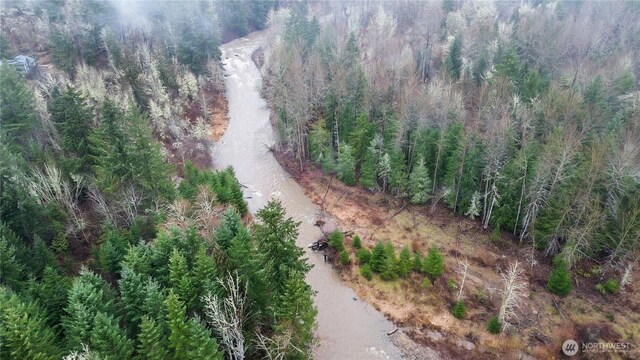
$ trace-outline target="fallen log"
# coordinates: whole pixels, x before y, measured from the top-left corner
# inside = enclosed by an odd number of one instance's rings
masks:
[[[387,332],[388,337],[389,336],[392,335],[398,331],[398,330],[397,326],[395,329],[389,332]]]

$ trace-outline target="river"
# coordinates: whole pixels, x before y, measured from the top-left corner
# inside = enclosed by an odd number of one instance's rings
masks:
[[[400,359],[400,353],[385,334],[394,329],[394,325],[369,305],[359,300],[353,291],[343,283],[330,265],[323,263],[322,255],[309,250],[307,246],[322,235],[320,229],[314,226],[315,218],[320,209],[304,193],[302,188],[286,172],[268,149],[274,142],[274,132],[269,120],[270,112],[259,91],[262,80],[260,72],[251,59],[251,53],[268,39],[267,32],[251,33],[248,37],[235,40],[221,46],[226,79],[226,93],[229,105],[229,125],[223,137],[213,146],[212,155],[215,168],[223,168],[229,165],[233,166],[238,180],[246,186],[244,190],[251,212],[255,213],[271,199],[281,199],[289,217],[301,222],[298,245],[306,249],[309,260],[313,267],[307,277],[307,281],[317,293],[314,299],[318,312],[317,320],[318,326],[316,333],[320,344],[315,350],[315,358],[321,359]]]

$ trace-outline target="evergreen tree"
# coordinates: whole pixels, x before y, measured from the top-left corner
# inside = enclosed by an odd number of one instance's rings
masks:
[[[43,274],[44,269],[49,266],[56,266],[58,265],[54,255],[51,250],[42,239],[37,235],[32,245],[31,254],[29,263],[29,267],[31,271],[36,277],[41,278]]]
[[[175,248],[169,261],[169,283],[171,287],[179,297],[183,304],[189,309],[195,300],[195,292],[194,286],[188,266],[187,261],[183,255]]]
[[[17,290],[23,280],[24,266],[16,257],[17,249],[16,251],[16,246],[9,242],[9,237],[15,237],[15,234],[12,233],[7,229],[0,233],[0,284],[7,286],[15,290]]]
[[[121,274],[121,278],[119,281],[120,297],[122,305],[124,309],[124,318],[127,324],[127,329],[131,337],[134,338],[138,332],[141,319],[144,313],[144,303],[147,295],[146,290],[146,285],[148,278],[144,275],[138,274],[126,267],[123,267]]]
[[[224,250],[228,249],[230,245],[231,241],[236,235],[241,227],[243,226],[242,221],[238,213],[235,209],[230,207],[226,210],[221,219],[220,223],[216,229],[214,234],[214,238],[219,247]]]
[[[372,256],[371,251],[365,248],[360,248],[357,253],[357,257],[359,264],[364,265],[364,264],[368,264]]]
[[[215,259],[207,255],[206,250],[202,247],[196,255],[195,260],[193,265],[192,276],[193,285],[194,287],[195,302],[200,305],[200,299],[210,292],[217,292],[217,287],[216,283],[217,275],[217,268]],[[201,306],[197,307],[201,309]]]
[[[556,256],[554,260],[554,266],[548,281],[547,285],[547,289],[551,292],[560,296],[564,296],[568,295],[571,291],[571,281],[570,276],[564,261],[560,256]]]
[[[50,326],[59,326],[64,315],[64,309],[67,305],[68,292],[71,285],[70,279],[63,276],[59,273],[59,269],[47,265],[43,272],[42,279],[40,282],[33,281],[29,291],[30,295],[40,304],[47,314],[47,321]]]
[[[219,46],[220,41],[217,26],[212,24],[204,19],[199,19],[200,13],[185,17],[180,23],[178,27],[180,39],[177,44],[177,56],[180,62],[186,65],[197,75],[202,75],[206,70],[206,62],[212,59],[220,59],[221,53]],[[246,17],[243,21],[246,27]],[[242,17],[237,19],[242,21]]]
[[[466,312],[466,308],[464,303],[462,300],[458,300],[460,301],[457,301],[453,309],[453,315],[458,319],[463,319],[465,316]]]
[[[382,268],[380,272],[380,275],[383,280],[393,280],[397,279],[398,275],[398,263],[396,257],[395,250],[391,242],[387,242],[384,247],[384,256],[382,264]]]
[[[537,69],[530,69],[524,79],[521,93],[524,100],[530,102],[537,96],[539,92],[543,90],[543,82],[539,73]]]
[[[276,323],[275,328],[276,332],[281,334],[288,333],[292,336],[291,341],[292,347],[286,350],[288,359],[304,359],[306,353],[301,353],[299,349],[309,349],[314,339],[315,318],[317,314],[317,310],[313,304],[313,292],[311,288],[304,280],[304,274],[296,270],[292,270],[287,277],[283,292],[278,301],[278,305],[276,308]]]
[[[26,303],[4,286],[0,286],[0,354],[9,359],[26,359],[47,360],[60,359],[61,352],[56,343],[56,334],[52,328],[48,326],[42,310],[32,303]]]
[[[474,137],[464,157],[464,162],[462,171],[458,181],[457,200],[457,208],[460,213],[464,209],[469,209],[474,194],[480,186],[480,180],[482,176],[482,172],[485,167],[484,160],[486,156],[484,146],[478,138]]]
[[[168,265],[174,249],[179,243],[178,238],[182,236],[177,229],[172,229],[161,232],[154,241],[152,248],[151,246],[150,262],[150,266],[151,275],[162,285],[166,287],[170,287],[169,280],[169,275],[170,271]]]
[[[346,250],[342,250],[339,255],[340,263],[343,265],[348,265],[350,262],[350,258],[349,254]]]
[[[412,171],[410,177],[410,185],[411,203],[416,204],[422,204],[426,202],[430,197],[431,187],[431,180],[429,177],[427,169],[425,165],[422,157],[420,157],[416,165]]]
[[[300,258],[304,255],[304,251],[296,245],[299,223],[294,221],[290,218],[285,218],[285,211],[282,205],[279,201],[270,201],[265,207],[257,212],[256,216],[259,222],[254,227],[254,232],[258,251],[262,254],[264,262],[263,267],[267,274],[266,279],[270,284],[276,294],[281,294],[284,289],[289,273],[295,271],[304,274],[310,269],[309,265]]]
[[[343,252],[341,251],[345,250],[344,241],[343,242],[344,237],[343,233],[338,230],[334,230],[333,232],[329,234],[328,239],[329,245],[336,249],[339,252]]]
[[[91,153],[90,138],[93,130],[92,127],[93,117],[91,112],[80,92],[69,86],[64,93],[53,97],[50,106],[51,118],[59,130],[62,137],[62,142],[63,148],[68,154],[72,154],[76,157],[70,161],[68,170],[73,174],[88,173],[92,164],[91,157]]]
[[[100,313],[107,315],[113,315],[117,313],[116,306],[116,300],[114,291],[103,279],[89,270],[83,269],[80,273],[79,277],[75,278],[69,293],[68,304],[65,309],[66,315],[63,319],[62,324],[65,334],[65,338],[70,349],[80,350],[83,344],[89,344],[91,333],[96,315]]]
[[[440,252],[439,247],[433,246],[429,249],[428,254],[423,263],[423,271],[433,280],[441,276],[444,271],[444,259]]]
[[[149,316],[154,319],[160,324],[164,324],[166,317],[166,309],[165,305],[166,301],[166,291],[152,278],[149,279],[145,287],[146,296],[143,304],[142,311],[143,315]]]
[[[449,190],[449,194],[445,199],[446,203],[455,211],[457,210],[458,193],[462,176],[462,172],[464,169],[464,161],[466,149],[466,141],[463,127],[461,123],[456,122],[448,126],[445,132],[445,139],[447,154],[445,161],[444,184]]]
[[[247,16],[247,10],[246,5],[249,3],[239,0],[235,0],[233,1],[228,1],[223,3],[223,25],[226,30],[239,37],[246,35],[249,31]]]
[[[161,325],[148,316],[144,316],[141,318],[140,331],[138,338],[138,344],[137,351],[138,355],[141,360],[166,360],[170,359],[169,352],[167,346],[167,340]]]
[[[369,190],[374,190],[377,188],[377,184],[376,165],[373,153],[371,149],[367,149],[364,158],[361,168],[361,172],[359,180],[361,186]]]
[[[123,233],[113,226],[107,226],[104,231],[102,237],[102,244],[99,251],[99,261],[101,266],[104,271],[114,276],[118,276],[120,272],[121,263],[125,256],[129,243],[128,239]]]
[[[239,183],[236,178],[232,167],[228,167],[224,172],[224,176],[226,177],[226,182],[230,188],[231,202],[234,205],[240,216],[244,216],[248,211],[248,206],[244,198],[244,193],[243,193]]]
[[[187,359],[190,345],[190,340],[191,334],[188,322],[186,318],[186,308],[185,306],[177,294],[171,291],[167,297],[166,301],[167,317],[167,321],[170,332],[168,345],[173,352],[173,358],[177,360],[182,359]]]
[[[28,136],[36,127],[36,120],[34,108],[34,98],[33,93],[27,86],[25,79],[19,76],[14,66],[10,65],[5,62],[0,68],[0,92],[2,95],[0,98],[0,114],[2,114],[0,125],[1,131],[8,135],[2,139],[8,141],[14,144],[25,144]]]
[[[353,237],[353,241],[352,245],[354,249],[359,250],[362,248],[362,243],[360,237],[357,235],[355,235],[354,239]]]
[[[389,189],[394,195],[399,196],[404,196],[407,190],[408,186],[407,172],[406,163],[402,151],[396,150],[392,152],[390,157],[391,165],[391,170],[389,176]]]
[[[392,280],[396,280],[398,277],[398,265],[396,261],[395,256],[386,256],[384,260],[380,274],[381,279],[389,281]]]
[[[487,327],[488,331],[493,334],[498,334],[502,331],[502,326],[497,316],[492,316],[488,322]]]
[[[371,254],[371,259],[369,263],[373,271],[378,273],[382,271],[384,263],[386,259],[385,249],[385,245],[379,240],[374,247]]]
[[[257,0],[249,3],[250,9],[250,15],[249,22],[252,27],[257,30],[262,30],[266,26],[266,22],[269,11],[274,6],[275,2],[274,0]]]
[[[422,258],[421,258],[420,254],[416,252],[412,263],[412,270],[418,272],[422,272],[423,268]]]
[[[517,90],[520,84],[520,62],[517,54],[513,46],[509,46],[507,50],[499,49],[495,61],[495,67],[497,74],[503,75],[510,80]]]
[[[321,165],[325,158],[331,156],[330,152],[331,150],[330,145],[331,137],[326,128],[325,121],[322,117],[320,119],[312,124],[309,133],[309,152],[311,160]]]
[[[373,273],[369,264],[365,264],[361,267],[360,272],[364,278],[365,277],[367,280],[371,280],[373,277]]]
[[[383,191],[386,191],[390,176],[392,171],[391,158],[388,153],[384,153],[380,159],[378,166],[379,171],[379,177],[383,183]]]
[[[454,39],[449,48],[448,53],[444,60],[447,71],[450,77],[454,80],[459,80],[462,72],[462,39],[458,34]]]
[[[137,273],[149,275],[151,274],[152,250],[152,245],[145,243],[141,243],[136,245],[129,247],[128,251],[123,260],[121,264],[122,268],[126,267]],[[155,241],[154,244],[155,247]]]
[[[103,358],[109,360],[128,359],[132,357],[133,351],[133,342],[127,338],[125,331],[119,327],[118,320],[112,316],[100,312],[95,315],[93,327],[91,334],[91,343],[90,348]]]
[[[135,108],[130,108],[126,117],[126,121],[129,125],[128,129],[129,141],[129,148],[127,151],[130,155],[130,159],[134,160],[130,165],[133,170],[132,177],[135,181],[136,187],[151,199],[162,198],[172,201],[174,195],[175,189],[169,175],[172,171],[172,167],[164,158],[160,150],[160,146],[157,141],[153,138],[147,119]]]
[[[346,144],[343,144],[340,151],[338,156],[337,173],[339,179],[347,185],[351,186],[355,185],[355,167],[356,163],[350,146]]]
[[[373,128],[371,123],[369,122],[365,113],[361,113],[356,119],[355,127],[353,129],[349,134],[348,139],[348,143],[351,148],[353,156],[355,160],[355,164],[361,164],[367,151],[373,135]]]
[[[404,246],[400,253],[399,259],[398,262],[398,272],[401,277],[406,278],[408,275],[412,267],[411,256],[411,252],[407,246]]]
[[[111,100],[106,99],[100,112],[101,118],[100,127],[94,132],[90,138],[93,153],[95,154],[95,161],[94,171],[96,175],[96,180],[100,187],[108,192],[115,192],[125,185],[134,180],[132,176],[134,171],[131,167],[133,160],[129,153],[127,132],[127,128],[124,120],[125,116],[116,103]]]
[[[196,319],[189,319],[190,335],[190,347],[188,353],[188,359],[224,360],[224,354],[218,350],[218,344],[212,336],[211,332],[207,329],[203,323]]]

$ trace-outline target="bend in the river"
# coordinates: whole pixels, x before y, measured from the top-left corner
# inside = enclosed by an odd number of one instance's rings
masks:
[[[317,293],[315,303],[318,309],[318,328],[316,333],[321,343],[314,353],[317,359],[397,359],[402,356],[385,334],[395,327],[378,312],[365,303],[356,299],[354,292],[342,282],[330,265],[323,263],[322,255],[310,251],[307,246],[321,236],[320,230],[313,225],[319,209],[304,193],[301,187],[286,172],[268,149],[274,142],[274,133],[269,120],[270,112],[259,91],[262,80],[261,74],[251,59],[252,52],[268,40],[267,32],[258,32],[223,45],[222,54],[226,77],[227,97],[229,105],[229,125],[224,135],[215,145],[212,151],[213,162],[218,169],[233,165],[237,178],[245,187],[244,191],[252,214],[273,198],[281,199],[288,215],[301,222],[298,245],[306,249],[313,268],[307,276],[307,281]]]

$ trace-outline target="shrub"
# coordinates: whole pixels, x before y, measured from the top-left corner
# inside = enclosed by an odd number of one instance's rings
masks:
[[[358,261],[361,265],[368,264],[371,259],[371,253],[368,249],[364,248],[362,248],[358,251],[357,256]]]
[[[368,280],[372,280],[373,276],[373,273],[369,264],[365,264],[365,265],[361,267],[360,272],[363,277],[364,277]]]
[[[596,285],[596,289],[602,294],[617,294],[619,291],[619,286],[618,282],[614,279],[610,279],[603,283],[601,283]]]
[[[449,278],[451,279],[448,279],[447,284],[450,290],[450,291],[455,292],[458,288],[458,286],[456,282],[453,278]]]
[[[501,331],[501,325],[499,321],[497,316],[493,316],[489,321],[487,325],[487,329],[490,333],[495,334],[499,334]]]
[[[453,309],[453,315],[458,319],[463,319],[466,313],[466,307],[463,301],[462,300],[458,301],[457,301]]]
[[[353,244],[352,244],[354,248],[358,250],[362,248],[362,245],[360,237],[357,235],[356,235],[353,240]]]
[[[425,260],[423,264],[423,271],[429,276],[431,280],[435,280],[437,278],[441,276],[444,271],[444,259],[437,247],[431,247]]]
[[[547,289],[551,292],[560,296],[565,296],[569,294],[571,290],[571,282],[570,277],[565,264],[561,258],[557,256],[554,260],[554,268],[548,280]]]
[[[604,287],[606,291],[610,294],[617,294],[619,291],[619,283],[614,279],[609,279],[604,283]]]
[[[430,288],[432,284],[429,278],[427,277],[426,276],[423,280],[422,285],[421,283],[422,288],[426,289]]]
[[[344,239],[343,235],[340,231],[336,230],[329,235],[329,244],[333,247],[339,252],[341,252],[345,249],[343,239]]]
[[[340,262],[342,265],[346,265],[350,263],[350,258],[349,254],[346,250],[342,250],[340,253]]]

